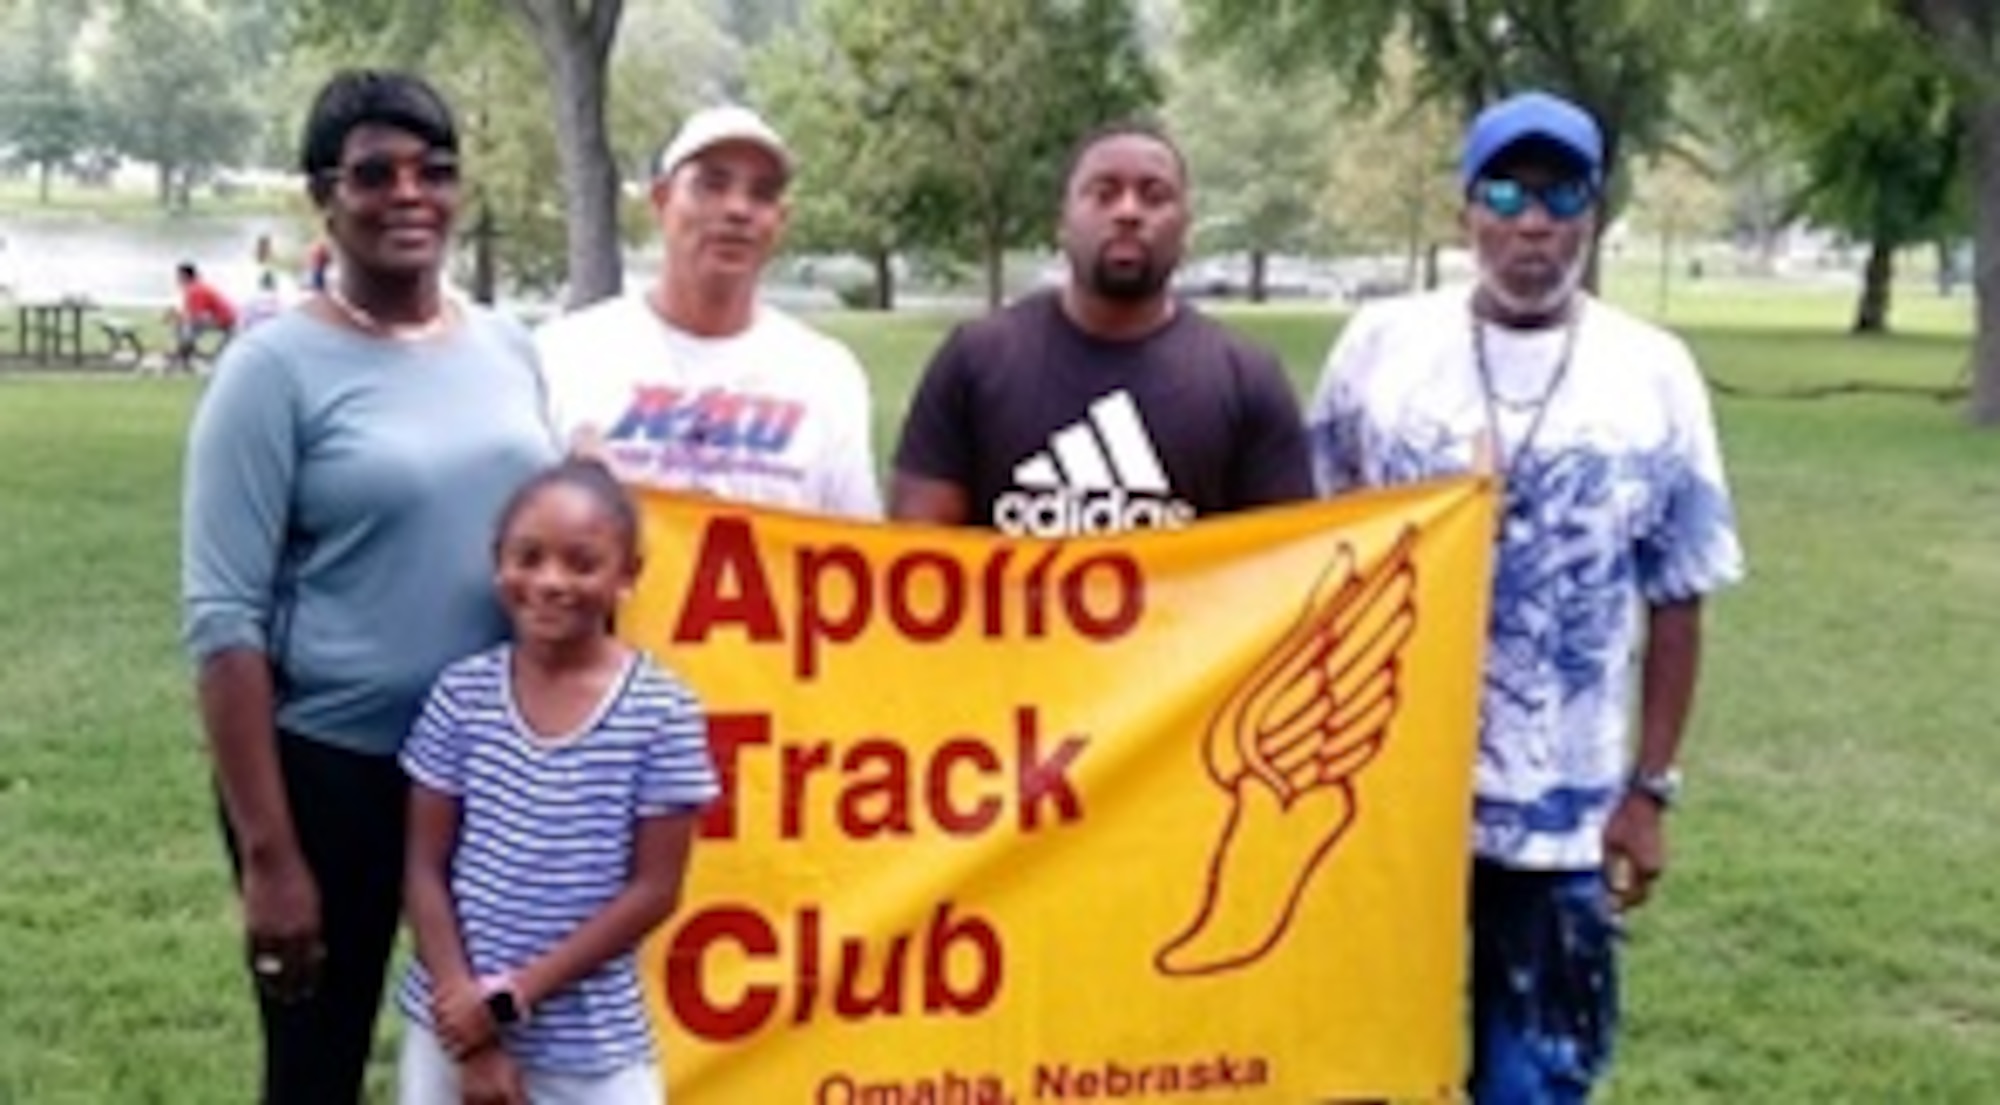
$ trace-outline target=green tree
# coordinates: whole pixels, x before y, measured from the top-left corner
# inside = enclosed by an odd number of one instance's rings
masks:
[[[1635,162],[1632,167],[1632,199],[1627,211],[1629,224],[1635,232],[1654,236],[1658,244],[1655,309],[1662,317],[1667,313],[1681,244],[1690,240],[1698,241],[1716,238],[1728,229],[1732,212],[1732,198],[1728,183],[1718,176],[1713,157],[1702,157],[1702,150],[1660,155]],[[1690,254],[1686,262],[1691,269],[1700,267],[1699,257]]]
[[[504,8],[527,35],[540,58],[560,183],[565,230],[569,305],[580,306],[618,293],[622,281],[619,167],[610,142],[607,118],[611,56],[624,10],[623,0],[504,0]],[[337,47],[404,66],[419,67],[450,34],[490,27],[491,3],[486,0],[313,0],[300,15],[299,33],[304,41]]]
[[[1132,114],[1159,102],[1158,80],[1141,45],[1136,17],[1126,0],[996,0],[942,9],[928,0],[829,0],[820,6],[829,30],[830,64],[856,83],[842,93],[843,134],[882,128],[869,144],[875,170],[891,174],[899,202],[907,184],[951,218],[922,217],[913,228],[924,240],[897,241],[897,248],[923,246],[981,260],[990,305],[1003,301],[1006,251],[1049,242],[1063,158],[1074,141],[1092,126]],[[864,205],[871,220],[882,214],[873,202]]]
[[[346,63],[381,65],[402,68],[418,68],[453,30],[471,24],[483,24],[491,14],[492,0],[302,0],[291,5],[292,46],[319,50]]]
[[[509,0],[509,5],[540,51],[549,80],[556,146],[565,202],[568,266],[568,304],[575,308],[619,293],[622,281],[619,217],[620,175],[611,147],[607,121],[610,58],[623,8],[623,0]]]
[[[1885,0],[1922,33],[1954,76],[1968,135],[1969,190],[1973,200],[1975,290],[1978,302],[1974,376],[1969,413],[1976,425],[2000,426],[2000,13],[1989,0]]]
[[[308,74],[316,80],[320,73],[299,63],[307,60],[294,47],[301,10],[290,0],[206,0],[217,21],[245,103],[254,119],[253,133],[245,152],[250,162],[289,170],[295,167],[298,137],[297,124],[306,90],[301,89]]]
[[[1189,0],[1197,41],[1243,52],[1277,72],[1327,69],[1357,94],[1366,97],[1383,85],[1392,42],[1407,41],[1415,54],[1421,96],[1452,104],[1465,119],[1501,94],[1537,86],[1565,95],[1590,108],[1603,129],[1616,206],[1617,173],[1628,152],[1660,149],[1674,129],[1673,85],[1692,46],[1694,31],[1714,22],[1738,19],[1737,7],[1717,0],[1292,0],[1247,18],[1236,0]]]
[[[895,80],[879,67],[891,58],[878,45],[895,30],[867,4],[824,5],[806,25],[776,36],[757,52],[749,71],[751,89],[793,148],[799,171],[789,191],[791,206],[787,238],[791,248],[818,253],[852,253],[868,261],[873,280],[865,304],[881,311],[894,308],[897,254],[950,238],[947,212],[952,198],[938,166],[925,156],[923,131],[888,110],[901,101],[880,92]]]
[[[1568,95],[1591,108],[1605,130],[1608,159],[1615,165],[1628,145],[1647,149],[1665,138],[1671,123],[1670,87],[1688,43],[1691,24],[1721,8],[1707,0],[1295,0],[1249,19],[1229,0],[1190,0],[1197,40],[1245,50],[1281,71],[1328,67],[1363,95],[1379,86],[1387,72],[1388,43],[1406,40],[1416,52],[1424,93],[1450,98],[1467,117],[1501,94],[1534,84]]]
[[[468,171],[462,221],[472,245],[467,281],[476,297],[491,298],[503,287],[542,294],[569,288],[571,302],[580,302],[575,274],[576,214],[566,176],[548,169],[559,158],[561,117],[553,103],[560,93],[547,78],[548,56],[517,21],[474,18],[482,9],[472,0],[422,0],[373,12],[360,0],[359,10],[312,8],[296,29],[298,46],[329,64],[376,64],[422,69],[439,85],[461,118]],[[649,232],[641,189],[623,187],[626,179],[644,179],[653,153],[690,105],[713,96],[737,62],[738,48],[709,17],[707,0],[668,0],[639,7],[621,21],[606,69],[605,158],[614,185],[611,212],[613,241],[604,250],[611,268],[622,271],[623,245]],[[369,28],[356,21],[372,14],[383,21]]]
[[[1910,27],[1875,0],[1789,0],[1762,6],[1720,44],[1723,64],[1714,68],[1719,91],[1728,100],[1754,102],[1766,117],[1781,147],[1804,173],[1788,209],[1864,243],[1869,252],[1852,328],[1858,334],[1887,331],[1896,254],[1901,248],[1937,239],[1958,217],[1963,127],[1954,87]]]
[[[90,119],[87,102],[72,63],[72,46],[79,21],[75,8],[48,0],[29,0],[11,12],[4,24],[5,44],[0,50],[0,141],[12,146],[14,158],[37,169],[39,201],[48,202],[53,172],[68,165],[90,140]]]
[[[1084,129],[1158,107],[1164,91],[1153,51],[1148,48],[1147,30],[1131,0],[1046,0],[1030,13],[1041,15],[1052,65],[1051,79],[1069,84],[1048,101],[1048,123],[1059,137],[1066,136],[1072,143]]]
[[[1758,78],[1739,88],[1726,77],[1736,63],[1724,60],[1708,66],[1710,77],[1692,87],[1687,102],[1693,148],[1677,159],[1684,168],[1698,168],[1727,190],[1727,225],[1731,238],[1748,254],[1754,271],[1766,274],[1775,271],[1780,238],[1804,179],[1795,154],[1768,101],[1773,81]]]
[[[801,27],[806,17],[808,5],[806,0],[713,0],[716,11],[716,21],[723,31],[747,50],[754,51],[783,34]]]
[[[92,88],[106,135],[119,152],[155,164],[159,200],[164,207],[187,208],[194,182],[206,171],[233,162],[246,147],[255,123],[237,92],[237,77],[218,23],[206,9],[180,0],[130,0],[120,5],[101,54],[95,60]]]
[[[915,41],[921,93],[912,97],[910,113],[937,143],[943,184],[960,218],[956,252],[982,261],[989,307],[998,307],[1005,297],[1004,260],[1007,250],[1047,244],[1051,239],[1064,159],[1077,139],[1091,128],[1157,105],[1161,92],[1157,76],[1143,50],[1131,7],[1120,0],[991,0],[971,7],[956,24],[935,19]]]
[[[469,243],[464,280],[475,300],[491,303],[503,288],[547,295],[561,290],[567,275],[567,234],[560,180],[547,169],[556,145],[547,88],[541,77],[541,61],[528,40],[509,24],[497,22],[479,26],[454,26],[431,50],[425,66],[458,112],[465,177],[460,202],[460,225]]]
[[[1895,258],[1899,249],[1937,239],[1955,219],[1957,187],[1960,180],[1961,127],[1955,104],[1938,77],[1926,74],[1913,80],[1908,96],[1889,113],[1875,115],[1858,112],[1815,138],[1805,163],[1808,179],[1798,201],[1800,210],[1820,223],[1844,229],[1866,243],[1868,251],[1862,287],[1851,329],[1861,335],[1888,331]]]
[[[1403,269],[1397,282],[1407,288],[1436,286],[1439,250],[1463,237],[1458,215],[1463,205],[1456,154],[1460,131],[1455,110],[1417,97],[1406,73],[1395,77],[1371,100],[1348,104],[1342,111],[1338,151],[1318,207],[1329,234],[1342,248],[1399,254]]]
[[[1340,149],[1339,87],[1322,73],[1273,78],[1248,69],[1239,54],[1186,57],[1174,78],[1166,112],[1191,166],[1200,248],[1245,253],[1249,262],[1249,299],[1265,301],[1267,264],[1271,253],[1305,253],[1320,241],[1319,202],[1328,185],[1333,152]]]

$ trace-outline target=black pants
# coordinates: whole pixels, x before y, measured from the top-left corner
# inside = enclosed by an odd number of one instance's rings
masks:
[[[317,988],[309,998],[286,1004],[257,995],[264,1048],[262,1105],[354,1105],[358,1101],[400,913],[407,783],[394,757],[364,755],[291,734],[280,734],[277,740],[281,771],[298,840],[320,896],[322,937],[327,953]],[[222,829],[240,886],[241,868],[236,839],[225,814]]]

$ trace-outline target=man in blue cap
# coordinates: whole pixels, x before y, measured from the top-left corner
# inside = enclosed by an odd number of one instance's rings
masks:
[[[1744,568],[1707,393],[1689,352],[1677,338],[1581,290],[1605,179],[1602,134],[1587,112],[1555,96],[1531,91],[1494,104],[1475,119],[1463,147],[1464,222],[1478,266],[1476,284],[1369,305],[1348,324],[1329,356],[1308,417],[1320,493],[1484,471],[1502,492],[1476,766],[1471,903],[1473,1059],[1468,1092],[1479,1105],[1583,1102],[1607,1064],[1617,1017],[1615,945],[1621,911],[1640,905],[1665,867],[1664,816],[1680,790],[1676,760],[1697,677],[1702,599],[1739,578]],[[1640,686],[1637,733],[1630,733],[1630,693]]]

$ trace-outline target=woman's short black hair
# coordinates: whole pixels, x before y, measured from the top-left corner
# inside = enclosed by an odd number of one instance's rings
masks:
[[[368,124],[389,126],[412,133],[436,149],[458,152],[458,136],[451,109],[435,88],[421,77],[407,72],[388,70],[345,70],[334,75],[318,92],[308,115],[301,146],[300,165],[315,201],[324,202],[329,187],[328,172],[338,167],[346,138],[356,127]]]

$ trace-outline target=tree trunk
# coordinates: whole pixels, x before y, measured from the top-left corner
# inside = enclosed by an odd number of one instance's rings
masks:
[[[1620,184],[1621,153],[1624,129],[1623,121],[1601,106],[1594,114],[1599,124],[1602,143],[1602,166],[1595,226],[1589,242],[1586,263],[1582,279],[1582,288],[1593,295],[1602,295],[1604,239],[1613,222],[1623,213],[1625,193]]]
[[[496,303],[499,265],[497,220],[494,215],[491,189],[483,185],[476,194],[476,215],[472,231],[473,266],[471,294],[476,302],[489,306]],[[494,98],[491,66],[483,59],[478,67],[476,79],[477,97],[464,137],[481,161],[491,154],[494,144],[489,106]]]
[[[51,191],[51,183],[53,167],[50,161],[45,160],[39,163],[39,175],[38,202],[43,205],[49,204]]]
[[[622,0],[593,0],[580,11],[573,0],[514,0],[514,7],[538,45],[551,78],[560,169],[564,186],[569,281],[568,306],[573,309],[619,294],[623,281],[618,212],[620,175],[609,143],[605,115],[607,74],[610,50],[622,8]]]
[[[1975,210],[1974,281],[1977,305],[1977,327],[1973,386],[1968,417],[1980,426],[2000,426],[2000,94],[1987,93],[1969,112],[1972,183]]]
[[[156,186],[159,205],[164,211],[173,209],[174,193],[173,166],[163,162],[156,166]]]
[[[1405,290],[1418,288],[1423,279],[1428,252],[1425,218],[1425,203],[1421,193],[1422,183],[1414,181],[1409,184],[1409,198],[1404,207],[1404,270],[1402,280]]]
[[[1896,247],[1884,238],[1876,237],[1870,244],[1870,250],[1864,269],[1864,280],[1851,330],[1856,335],[1887,334]]]
[[[1973,282],[1977,306],[1977,326],[1968,417],[1976,426],[2000,426],[2000,93],[1992,85],[2000,64],[1994,53],[1994,22],[1985,0],[1903,0],[1896,6],[1939,47],[1945,61],[1959,71],[1969,89],[1965,104],[1974,216]]]
[[[471,234],[473,246],[473,265],[471,294],[476,302],[490,307],[497,301],[497,229],[490,204],[481,201]]]
[[[886,312],[893,310],[895,277],[894,273],[892,252],[886,248],[873,251],[872,258],[875,290],[873,307],[878,310]]]
[[[1268,254],[1264,249],[1253,249],[1249,251],[1248,298],[1251,303],[1265,303],[1268,297],[1267,278]]]
[[[1436,242],[1431,242],[1425,247],[1424,262],[1423,288],[1428,291],[1437,289],[1441,283],[1441,256],[1442,246]]]
[[[1581,285],[1584,290],[1596,295],[1601,294],[1601,286],[1603,251],[1603,236],[1608,227],[1608,221],[1600,221],[1597,229],[1592,235],[1588,245]]]
[[[1674,221],[1669,206],[1669,213],[1661,228],[1657,274],[1655,316],[1657,320],[1664,321],[1669,317],[1674,253],[1676,241]]]
[[[997,311],[1005,303],[1005,274],[1004,270],[1005,250],[1004,236],[998,225],[987,227],[983,249],[987,289],[987,304],[989,311]]]

